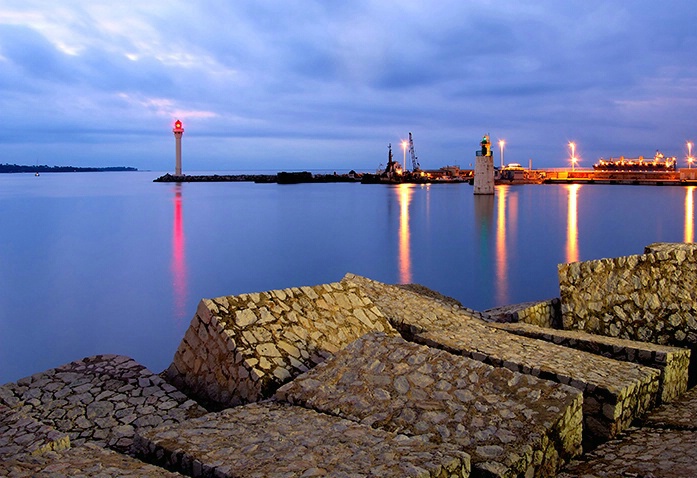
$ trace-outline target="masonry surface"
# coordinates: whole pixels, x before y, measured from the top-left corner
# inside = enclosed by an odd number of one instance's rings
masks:
[[[480,312],[418,285],[389,285],[351,274],[333,283],[202,300],[169,369],[158,375],[125,356],[105,355],[85,358],[0,387],[0,476],[61,476],[368,477],[477,477],[697,476],[697,389],[688,390],[691,353],[697,347],[697,256],[694,244],[659,244],[648,245],[642,255],[559,265],[560,297],[540,302],[512,305]]]

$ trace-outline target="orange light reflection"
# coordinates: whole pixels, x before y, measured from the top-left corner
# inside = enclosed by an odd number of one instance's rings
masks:
[[[413,189],[411,185],[407,184],[400,184],[397,189],[400,208],[399,235],[399,265],[400,283],[406,284],[412,282],[411,258],[410,253],[409,207],[413,193]]]
[[[181,320],[185,318],[187,313],[187,279],[185,255],[185,238],[184,234],[181,184],[176,184],[175,188],[174,207],[173,230],[173,241],[172,245],[173,251],[171,267],[173,278],[173,282],[175,313],[176,320]]]
[[[508,192],[508,186],[498,186],[496,189],[497,209],[496,246],[496,305],[504,305],[508,303],[507,256],[506,233],[506,203]]]
[[[578,236],[578,193],[581,187],[579,184],[572,184],[567,186],[568,194],[567,227],[566,261],[569,263],[579,261]]]
[[[694,192],[697,186],[686,186],[685,209],[685,221],[684,242],[689,243],[694,243]]]

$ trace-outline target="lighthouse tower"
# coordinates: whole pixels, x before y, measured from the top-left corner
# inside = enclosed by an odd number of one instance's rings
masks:
[[[473,187],[475,195],[481,194],[494,195],[494,172],[493,157],[491,149],[490,135],[486,134],[482,139],[481,144],[481,150],[476,151],[476,155]]]
[[[181,141],[184,130],[182,126],[182,122],[177,119],[174,124],[173,132],[175,137],[176,147],[176,155],[175,176],[182,176],[182,171],[181,148]]]

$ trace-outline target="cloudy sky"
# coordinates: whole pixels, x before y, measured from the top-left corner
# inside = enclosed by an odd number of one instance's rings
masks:
[[[233,0],[106,2],[99,0],[3,0],[0,4],[0,163],[100,166],[129,166],[160,171],[174,168],[174,141],[171,129],[176,117],[184,121],[184,170],[373,170],[386,160],[388,142],[401,159],[400,141],[412,131],[421,167],[431,169],[454,164],[468,167],[483,133],[490,133],[493,140],[505,139],[505,161],[540,167],[565,167],[569,159],[568,141],[575,141],[582,166],[590,167],[599,157],[651,155],[657,150],[684,158],[687,140],[697,140],[697,12],[693,0],[540,0],[332,1],[292,0]]]

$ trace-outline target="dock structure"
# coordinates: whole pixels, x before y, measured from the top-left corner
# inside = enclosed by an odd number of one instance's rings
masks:
[[[697,409],[697,388],[684,392],[690,351],[697,339],[692,293],[696,284],[697,252],[694,245],[657,243],[638,256],[560,266],[562,324],[556,299],[478,312],[422,286],[386,284],[352,274],[334,283],[202,300],[170,370],[185,375],[184,386],[206,384],[199,404],[162,377],[127,357],[112,354],[89,357],[0,386],[0,476],[210,476],[229,477],[334,476],[502,477],[660,476],[670,478],[697,475],[694,456]],[[630,331],[655,343],[638,343]],[[603,312],[608,306],[625,320]],[[586,296],[585,306],[569,299]],[[608,329],[608,337],[588,333]],[[547,324],[574,329],[553,331]],[[611,283],[618,293],[606,293]]]

